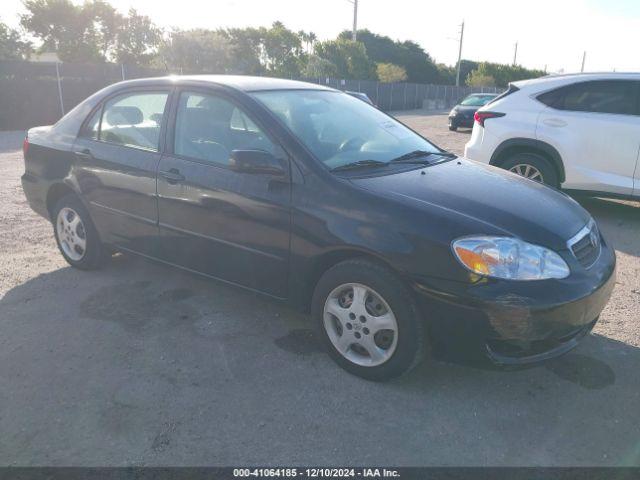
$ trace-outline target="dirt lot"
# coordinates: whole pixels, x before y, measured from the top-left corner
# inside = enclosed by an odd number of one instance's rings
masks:
[[[319,350],[305,317],[262,298],[145,261],[119,256],[103,272],[80,272],[67,267],[56,249],[49,224],[28,209],[18,180],[23,168],[19,134],[0,133],[0,442],[0,465],[244,465],[248,464],[385,465],[640,465],[640,388],[640,204],[593,199],[582,204],[594,214],[618,253],[618,282],[612,298],[594,332],[573,353],[543,366],[519,371],[495,371],[436,361],[422,366],[404,379],[386,384],[369,383],[342,372]],[[445,117],[411,113],[400,117],[444,147],[460,154],[469,134],[447,132]]]

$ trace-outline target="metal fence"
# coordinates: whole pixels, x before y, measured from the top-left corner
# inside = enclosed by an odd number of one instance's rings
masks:
[[[121,80],[168,75],[167,71],[150,69],[124,65],[108,64],[91,65],[87,64],[31,62],[21,61],[0,61],[0,130],[26,129],[33,126],[51,124],[84,99],[101,88]],[[304,80],[343,90],[366,93],[379,108],[386,111],[424,108],[437,109],[448,108],[470,93],[481,92],[498,92],[496,88],[457,87],[449,85],[432,85],[401,82],[393,83],[384,83],[368,80],[355,80],[331,78],[314,78]]]
[[[330,78],[312,78],[303,80],[328,86],[345,91],[353,91],[366,93],[373,102],[381,109],[387,111],[418,109],[424,108],[435,109],[442,109],[449,108],[458,103],[463,98],[472,93],[497,93],[503,90],[496,87],[474,87],[446,85],[422,84],[403,82],[384,83],[370,80],[357,80]]]

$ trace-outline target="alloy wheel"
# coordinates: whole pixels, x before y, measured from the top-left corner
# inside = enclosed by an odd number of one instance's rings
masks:
[[[535,167],[529,164],[516,164],[508,170],[526,178],[536,181],[540,183],[544,183],[544,179],[540,171]]]
[[[331,292],[325,302],[323,316],[324,327],[331,342],[336,349],[343,357],[357,365],[371,367],[383,364],[390,359],[396,349],[398,337],[398,325],[394,314],[389,305],[380,294],[368,286],[356,283],[341,284]]]
[[[62,249],[69,258],[74,261],[81,261],[86,252],[86,243],[87,243],[85,226],[77,212],[71,208],[65,207],[60,210],[57,216],[56,223],[56,233]]]

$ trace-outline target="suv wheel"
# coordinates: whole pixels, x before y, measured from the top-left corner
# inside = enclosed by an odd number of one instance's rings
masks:
[[[411,293],[396,275],[386,268],[362,259],[355,259],[343,262],[333,267],[322,276],[315,289],[312,306],[314,319],[330,356],[346,371],[369,380],[381,381],[400,376],[418,364],[422,357],[425,343],[423,321]]]
[[[521,152],[510,157],[504,162],[500,166],[505,169],[531,180],[551,186],[555,188],[559,188],[559,183],[557,174],[554,168],[546,158],[536,153],[530,152]]]
[[[52,212],[52,219],[54,223],[54,234],[60,251],[67,262],[74,267],[85,270],[97,269],[101,266],[106,256],[104,248],[87,210],[75,195],[66,195],[57,202]]]

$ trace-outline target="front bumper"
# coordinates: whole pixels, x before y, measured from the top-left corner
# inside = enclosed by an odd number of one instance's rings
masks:
[[[415,283],[415,288],[429,323],[430,331],[436,352],[441,356],[471,360],[489,360],[492,364],[507,365],[519,365],[535,363],[562,355],[578,345],[579,341],[590,332],[609,299],[615,284],[615,252],[604,243],[597,262],[587,270],[576,267],[567,279],[526,282],[517,282],[482,278],[474,283],[466,284],[439,281]]]

